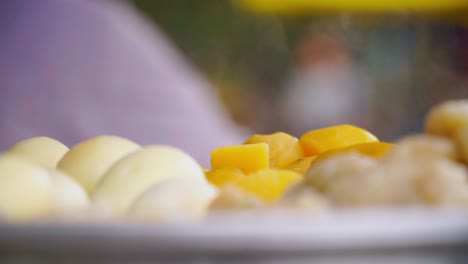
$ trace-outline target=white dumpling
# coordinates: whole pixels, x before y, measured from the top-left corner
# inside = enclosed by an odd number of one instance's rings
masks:
[[[203,218],[207,212],[211,202],[217,196],[218,190],[210,184],[205,182],[195,180],[183,179],[170,179],[154,185],[148,190],[138,197],[135,202],[130,208],[129,215],[138,219],[162,222],[174,222],[195,221]]]
[[[88,195],[81,185],[72,178],[65,174],[59,171],[55,170],[50,170],[49,175],[52,181],[52,211],[54,215],[72,214],[76,214],[84,211],[89,208],[90,203]]]
[[[48,137],[34,137],[19,142],[7,150],[7,152],[21,157],[37,163],[42,166],[48,168],[55,169],[58,163],[62,158],[69,150],[67,146],[56,140]]]
[[[79,182],[85,189],[89,193],[91,193],[100,179],[107,170],[117,161],[128,154],[135,151],[141,147],[139,145],[127,139],[115,136],[103,135],[86,140],[73,147],[60,161],[57,167],[60,170],[65,172]]]
[[[51,212],[52,183],[47,170],[25,159],[10,154],[0,155],[0,218],[4,218],[13,221],[19,221],[30,220],[46,216]]]
[[[174,147],[158,145],[145,147],[127,156],[118,162],[105,174],[96,188],[92,196],[93,203],[98,207],[107,210],[116,215],[121,215],[125,214],[129,207],[139,196],[153,185],[167,179],[176,178],[182,178],[202,181],[206,182],[205,176],[199,164],[190,156],[184,152]]]

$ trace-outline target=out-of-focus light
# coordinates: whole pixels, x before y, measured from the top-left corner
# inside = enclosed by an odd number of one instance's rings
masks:
[[[464,9],[468,12],[468,0],[390,0],[392,1],[378,0],[236,0],[240,5],[252,11],[264,13],[291,14],[306,14],[320,12],[351,12],[374,13],[395,13],[406,12],[429,13],[440,12],[459,11]]]

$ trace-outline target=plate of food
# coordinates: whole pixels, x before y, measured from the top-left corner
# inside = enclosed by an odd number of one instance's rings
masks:
[[[440,104],[432,109],[426,118],[426,129],[424,133],[408,136],[395,142],[382,142],[368,130],[346,124],[309,131],[298,138],[282,132],[265,135],[254,135],[242,144],[214,149],[211,154],[211,169],[204,168],[182,150],[170,146],[158,145],[140,146],[130,140],[116,136],[103,135],[83,141],[70,149],[54,139],[43,137],[32,138],[17,143],[0,156],[0,250],[5,259],[14,262],[66,262],[71,260],[93,262],[130,262],[205,263],[332,263],[465,263],[468,259],[466,252],[468,244],[468,178],[466,168],[468,160],[468,100],[459,100]]]

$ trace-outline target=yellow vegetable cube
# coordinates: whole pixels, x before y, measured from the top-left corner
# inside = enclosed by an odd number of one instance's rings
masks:
[[[300,159],[293,163],[287,166],[285,169],[294,171],[302,175],[304,175],[307,171],[309,168],[311,164],[316,158],[318,156],[310,156],[312,157],[308,157]]]
[[[270,169],[265,169],[252,174],[250,174],[245,177],[240,179],[235,185],[239,187],[245,191],[256,195],[261,198],[268,203],[273,203],[279,200],[284,194],[289,187],[293,184],[299,181],[302,177],[301,175],[293,171],[288,170]]]
[[[340,125],[321,129],[309,131],[302,136],[299,141],[304,152],[305,156],[314,156],[329,150],[341,148],[357,144],[373,142],[377,142],[379,140],[373,135],[367,131],[358,127],[350,125]]]
[[[269,145],[269,153],[270,167],[275,168],[282,168],[294,162],[303,157],[302,147],[300,146],[297,138],[283,132],[278,132],[268,135],[254,135],[245,142],[245,144],[266,143]]]
[[[259,170],[265,169],[269,167],[269,148],[268,144],[264,143],[260,143],[256,144],[240,145],[221,147],[213,150],[211,154],[211,164],[212,170],[221,168],[226,167],[232,167],[241,169],[244,173],[250,173],[255,172]]]
[[[230,168],[226,167],[226,168],[215,169],[211,171],[209,171],[205,173],[208,181],[213,184],[220,188],[228,184],[237,182],[242,178],[247,176],[239,169],[237,168]]]

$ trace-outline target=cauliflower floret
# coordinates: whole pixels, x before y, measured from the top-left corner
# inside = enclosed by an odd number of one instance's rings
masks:
[[[468,184],[466,171],[464,167],[449,160],[438,159],[429,163],[419,164],[422,167],[418,170],[419,174],[414,176],[416,179],[416,187],[422,199],[426,204],[435,205],[464,205],[468,206]]]
[[[454,134],[457,129],[468,126],[468,100],[457,100],[455,101],[451,101],[445,102],[433,107],[426,118],[426,129],[427,133],[435,135],[450,137]]]
[[[307,209],[308,212],[313,211],[321,212],[326,210],[329,206],[329,202],[324,196],[303,182],[300,182],[292,187],[283,197],[279,204],[280,207],[283,207],[297,209]]]
[[[325,192],[338,181],[344,178],[352,178],[356,175],[362,174],[373,168],[377,165],[377,161],[371,158],[355,152],[348,152],[350,153],[345,153],[334,156],[319,162],[310,168],[306,174],[304,179],[306,183],[312,186],[321,192]]]
[[[408,136],[400,140],[395,144],[397,145],[383,160],[393,159],[404,160],[411,159],[414,157],[419,157],[435,156],[443,158],[447,158],[455,160],[458,159],[457,149],[454,143],[450,140],[446,138],[436,136],[426,135],[415,135],[411,136]]]
[[[285,198],[294,197],[290,192],[299,192],[308,187],[313,192],[314,188],[336,206],[351,207],[405,206],[418,204],[468,206],[468,189],[467,174],[464,167],[451,159],[455,152],[455,148],[449,140],[426,136],[409,137],[402,141],[401,147],[396,148],[380,162],[357,153],[347,153],[329,158],[313,166],[306,175],[303,182],[291,190]]]
[[[463,205],[468,206],[468,190],[467,175],[464,167],[450,160],[434,156],[419,157],[415,156],[405,161],[401,159],[391,159],[384,161],[377,167],[370,171],[350,177],[342,177],[324,194],[338,205],[363,207],[368,206],[400,206],[420,204],[437,205]]]
[[[251,209],[263,207],[263,203],[260,198],[252,194],[247,193],[238,187],[234,185],[229,184],[220,189],[217,197],[213,201],[210,206],[210,210],[228,210]]]

